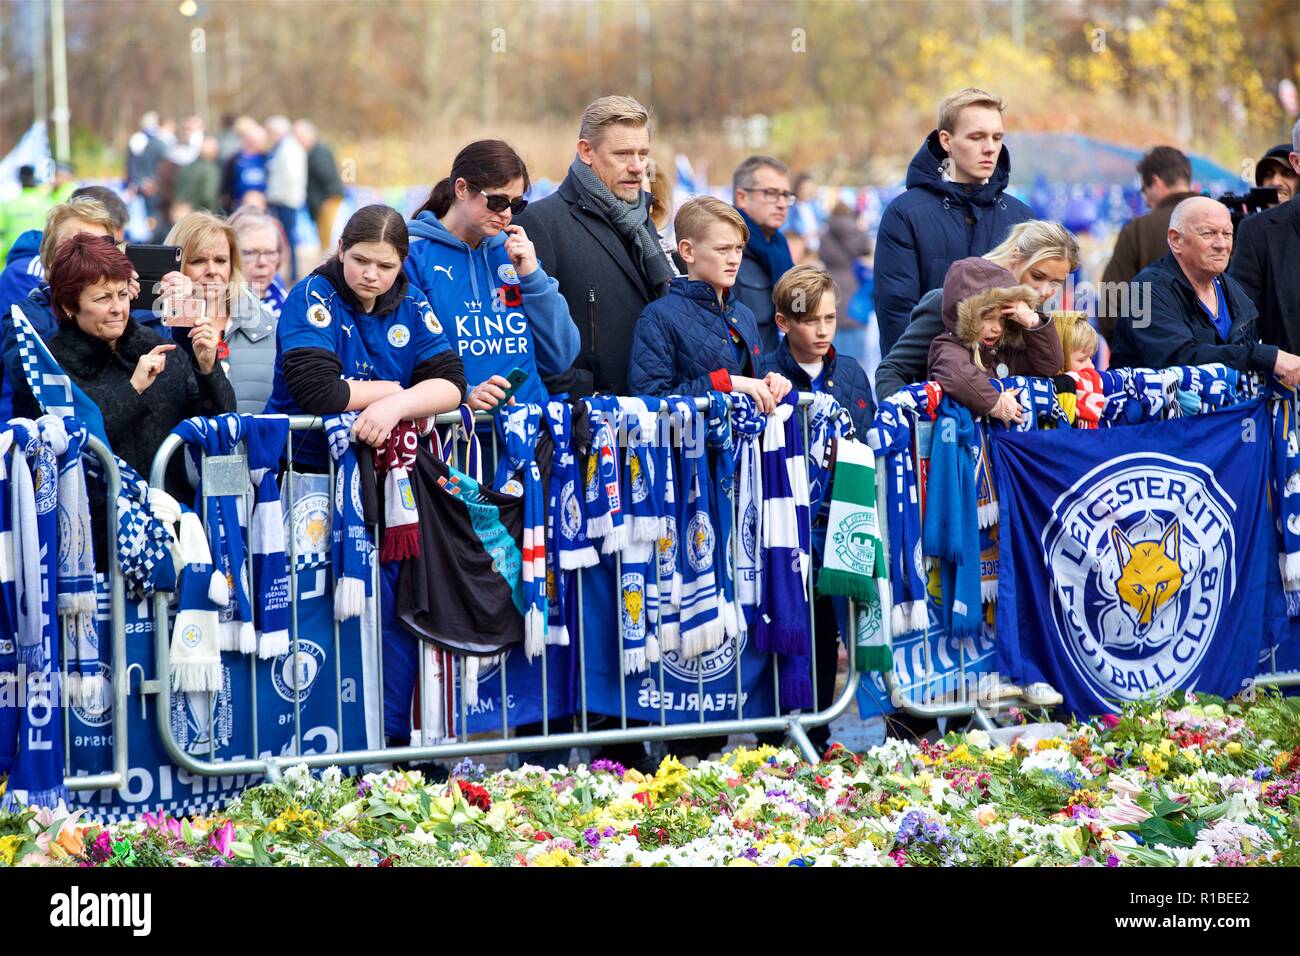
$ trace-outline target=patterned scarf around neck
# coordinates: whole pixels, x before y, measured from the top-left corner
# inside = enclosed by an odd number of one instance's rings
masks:
[[[656,293],[672,279],[673,271],[659,242],[659,238],[649,214],[648,193],[640,192],[636,203],[628,203],[617,198],[591,168],[575,155],[569,171],[584,199],[636,250],[639,267],[651,290]]]

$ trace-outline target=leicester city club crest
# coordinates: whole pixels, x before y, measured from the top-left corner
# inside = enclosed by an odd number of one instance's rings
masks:
[[[271,672],[276,693],[284,700],[292,704],[295,700],[300,704],[307,700],[314,684],[325,668],[325,652],[321,646],[311,641],[299,639],[289,653],[277,656],[273,662]]]
[[[696,514],[688,524],[685,544],[687,549],[686,556],[692,568],[697,572],[703,572],[712,567],[715,536],[712,525],[707,514],[702,512]]]
[[[1207,466],[1153,453],[1134,453],[1100,465],[1079,480],[1052,505],[1052,517],[1043,530],[1042,541],[1053,576],[1052,612],[1070,664],[1100,700],[1136,700],[1188,685],[1210,646],[1222,613],[1236,589],[1234,516],[1237,508]]]
[[[665,517],[661,535],[657,542],[659,577],[661,582],[668,582],[674,574],[676,567],[678,540],[676,519],[670,515]]]
[[[639,575],[625,573],[622,578],[622,613],[623,632],[625,639],[637,642],[644,641],[645,634],[644,579]]]
[[[395,348],[401,348],[406,346],[410,340],[411,336],[408,327],[402,324],[396,324],[389,329],[387,337],[389,344]]]
[[[575,491],[575,482],[571,480],[566,482],[561,493],[560,510],[563,534],[566,538],[571,540],[577,537],[582,527],[583,513]]]

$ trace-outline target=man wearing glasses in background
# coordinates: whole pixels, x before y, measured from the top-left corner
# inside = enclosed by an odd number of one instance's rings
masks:
[[[755,155],[744,160],[733,173],[733,203],[749,228],[749,236],[734,288],[734,295],[755,314],[764,353],[774,350],[779,340],[772,295],[775,285],[794,265],[785,235],[781,231],[795,196],[791,189],[788,167],[779,160],[769,156]]]

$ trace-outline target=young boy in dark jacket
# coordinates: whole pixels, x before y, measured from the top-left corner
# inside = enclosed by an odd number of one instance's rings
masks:
[[[781,373],[791,381],[796,390],[831,394],[849,414],[859,438],[863,440],[874,411],[872,391],[866,373],[853,357],[838,355],[833,345],[839,301],[839,289],[829,272],[820,265],[807,264],[794,267],[785,274],[773,291],[776,325],[785,336],[765,358],[766,366]]]
[[[752,312],[731,294],[748,236],[747,226],[732,207],[712,197],[700,197],[683,204],[674,221],[679,254],[687,266],[688,276],[672,278],[667,295],[645,306],[636,324],[628,369],[629,392],[653,396],[702,395],[711,390],[749,394],[763,412],[770,413],[790,389],[790,380],[776,372],[766,372],[756,320]]]
[[[768,366],[787,375],[796,390],[830,394],[849,414],[858,439],[863,441],[875,408],[867,374],[853,357],[837,355],[832,341],[836,331],[840,292],[830,273],[822,266],[808,264],[795,267],[784,274],[774,289],[775,322],[784,337],[766,358]],[[833,703],[841,628],[847,627],[847,603],[822,595],[816,599],[814,610],[815,627],[817,702],[823,709]],[[825,542],[828,495],[824,495],[819,513],[813,516],[813,547],[819,565]],[[806,729],[818,752],[825,750],[830,738],[829,725]]]
[[[943,282],[942,315],[946,331],[932,342],[929,354],[929,377],[942,386],[946,394],[969,409],[974,416],[992,416],[1009,424],[1020,421],[1023,415],[1015,389],[999,393],[989,379],[1017,375],[1054,377],[1064,364],[1061,342],[1050,316],[1032,310],[1040,298],[1032,287],[1020,284],[1010,271],[984,258],[966,258],[952,264]]]

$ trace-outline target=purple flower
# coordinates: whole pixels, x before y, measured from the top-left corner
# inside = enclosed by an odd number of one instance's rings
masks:
[[[752,860],[756,860],[759,856],[759,852],[757,848],[751,847],[744,851],[741,855],[744,858]]]
[[[587,828],[583,833],[583,838],[590,847],[595,848],[601,843],[601,834],[593,828]]]
[[[616,836],[617,832],[615,828],[611,826],[607,826],[601,833],[602,838],[611,838]]]
[[[372,784],[365,780],[360,780],[357,785],[357,794],[359,798],[367,797],[372,788]]]
[[[592,761],[589,768],[592,773],[605,772],[609,772],[622,779],[626,773],[626,767],[618,762],[603,758]]]
[[[1265,766],[1261,766],[1256,769],[1252,775],[1254,780],[1257,782],[1261,782],[1272,776],[1272,768]]]

